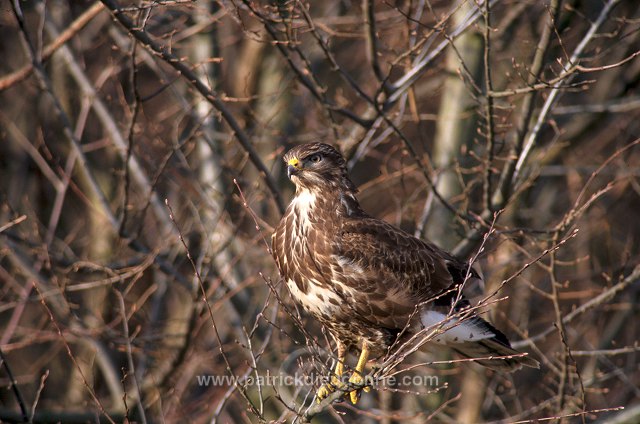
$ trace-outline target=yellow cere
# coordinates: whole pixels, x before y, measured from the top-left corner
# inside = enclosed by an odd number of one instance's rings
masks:
[[[299,168],[300,166],[300,161],[297,159],[299,158],[293,158],[289,160],[287,164],[296,168]]]

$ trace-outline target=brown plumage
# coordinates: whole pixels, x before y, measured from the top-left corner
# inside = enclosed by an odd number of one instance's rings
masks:
[[[272,237],[272,252],[278,267],[294,299],[327,328],[338,343],[339,358],[343,361],[348,349],[360,349],[362,366],[369,355],[380,356],[388,352],[390,346],[397,346],[425,327],[437,328],[436,324],[442,320],[452,308],[452,300],[458,296],[454,286],[463,283],[468,268],[466,264],[429,242],[417,238],[383,221],[370,216],[362,210],[355,196],[357,189],[348,176],[344,159],[336,149],[322,142],[296,146],[284,155],[288,176],[296,187],[296,194]],[[510,346],[506,337],[480,317],[473,316],[465,320],[450,319],[444,327],[447,331],[434,337],[434,342],[445,343],[466,357],[481,357],[519,355]],[[500,370],[515,370],[522,365],[537,366],[537,361],[527,357],[478,360],[481,365]],[[468,305],[463,299],[453,309],[458,310]],[[343,373],[341,365],[335,372]]]

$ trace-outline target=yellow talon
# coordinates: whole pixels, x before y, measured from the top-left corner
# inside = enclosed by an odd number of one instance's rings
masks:
[[[362,377],[358,372],[354,372],[350,378],[349,383],[356,385],[361,385],[364,381]],[[351,401],[354,405],[356,404],[359,398],[359,388],[348,393]]]
[[[316,395],[318,404],[338,389],[343,389],[347,386],[342,382],[341,378],[344,372],[344,363],[346,356],[346,348],[339,344],[338,347],[338,360],[334,372],[329,382],[319,388]],[[349,384],[361,386],[365,383],[363,376],[365,366],[369,356],[369,349],[367,344],[363,340],[362,350],[355,369],[349,380]],[[356,404],[358,400],[360,390],[367,392],[371,391],[371,386],[365,386],[349,392],[348,395],[352,403]]]
[[[346,356],[346,348],[343,344],[338,344],[338,358],[337,363],[335,367],[334,374],[331,378],[329,382],[320,387],[316,395],[317,399],[317,403],[319,403],[326,398],[337,389],[344,387],[344,385],[341,380],[341,378],[344,372],[344,363]]]
[[[369,354],[369,349],[367,344],[363,340],[362,350],[357,364],[354,372],[350,378],[349,383],[357,385],[361,385],[365,382],[362,376]],[[359,389],[350,391],[349,396],[351,401],[354,405],[357,403],[359,396]],[[368,385],[362,388],[365,392],[369,392],[371,388]]]
[[[344,385],[336,375],[331,377],[331,381],[321,386],[318,390],[316,395],[317,399],[317,403],[319,403],[326,398],[337,389],[344,387]]]

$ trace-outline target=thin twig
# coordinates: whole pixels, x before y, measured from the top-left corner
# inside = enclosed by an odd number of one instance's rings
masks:
[[[36,409],[47,379],[49,375],[49,370],[47,369],[40,379],[40,383],[38,389],[37,389],[35,398],[33,403],[31,409],[29,417],[29,422],[33,422],[35,414],[36,414]]]
[[[554,84],[537,117],[534,125],[524,142],[522,150],[516,162],[511,180],[513,185],[517,182],[520,172],[526,161],[530,152],[538,137],[538,135],[560,92],[559,88],[562,83],[567,83],[558,81]],[[595,21],[591,24],[589,29],[578,45],[574,50],[571,56],[563,66],[564,70],[577,63],[586,47],[596,35],[599,28],[606,20],[613,8],[618,4],[620,0],[609,0],[603,7]],[[571,76],[566,79],[570,80]]]
[[[534,104],[537,94],[535,91],[530,91],[524,97],[518,118],[515,137],[516,139],[511,149],[509,160],[503,169],[498,186],[492,196],[492,203],[494,208],[503,208],[507,203],[513,191],[513,182],[517,163],[522,151],[522,145],[528,131],[534,108]],[[544,60],[551,45],[551,36],[553,32],[553,28],[559,17],[561,10],[561,0],[551,0],[546,21],[545,21],[543,30],[534,52],[534,56],[528,74],[527,84],[530,86],[536,83],[543,71],[545,62]]]
[[[607,349],[585,350],[574,350],[571,352],[573,356],[615,356],[620,355],[640,352],[640,346],[630,346],[621,348],[613,349]]]
[[[154,40],[144,29],[137,27],[133,21],[123,11],[117,0],[101,0],[121,25],[134,37],[153,53],[161,58],[174,69],[209,102],[216,108],[233,131],[234,135],[248,156],[253,165],[257,168],[266,184],[280,212],[284,213],[284,204],[276,184],[262,160],[253,146],[247,134],[231,112],[220,98],[217,93],[210,89],[187,64],[185,60],[173,54],[170,50]]]
[[[512,422],[512,424],[518,424],[535,423],[543,421],[559,421],[563,418],[579,417],[583,417],[588,414],[593,414],[609,412],[618,411],[625,408],[622,406],[617,407],[598,409],[577,412],[575,413],[565,414],[548,417],[517,421]]]
[[[492,181],[492,170],[494,155],[495,140],[493,98],[490,94],[486,96],[485,110],[486,132],[487,152],[485,158],[483,188],[484,209],[488,210],[494,210],[491,203]],[[490,60],[491,46],[491,11],[489,2],[485,0],[483,13],[484,21],[484,65],[485,89],[487,93],[493,92],[493,85],[491,73],[491,64]]]
[[[27,215],[22,215],[18,217],[1,226],[0,227],[0,233],[14,226],[15,225],[19,224],[27,219]]]
[[[378,36],[376,32],[375,2],[372,0],[363,0],[362,4],[365,23],[365,36],[367,47],[368,58],[372,67],[374,74],[384,88],[387,84],[387,78],[382,71],[378,57]]]
[[[575,318],[591,309],[604,303],[611,299],[618,293],[640,280],[640,266],[638,264],[630,274],[615,285],[606,290],[582,305],[573,310],[564,316],[562,319],[563,324],[568,324]],[[514,348],[526,347],[532,343],[539,342],[556,329],[552,326],[542,332],[523,341],[513,343]]]
[[[200,272],[194,261],[189,249],[175,220],[173,211],[167,198],[165,199],[165,203],[169,212],[170,219],[174,224],[178,232],[179,238],[184,248],[193,271],[195,275],[203,297],[202,299],[207,309],[212,328],[219,347],[218,349],[226,365],[226,370],[232,378],[236,376],[236,375],[233,371],[231,364],[223,346],[224,346],[213,313]],[[240,386],[237,379],[233,379],[234,383],[238,388],[240,392],[247,402],[251,410],[256,416],[261,418],[262,416],[253,404],[248,395],[245,389]]]
[[[115,424],[114,420],[106,411],[104,407],[94,391],[89,384],[80,365],[74,355],[62,331],[51,310],[46,302],[44,297],[36,282],[33,282],[33,286],[38,294],[41,303],[48,315],[50,321],[53,325],[57,333],[65,348],[67,354],[76,368],[86,388],[95,404],[97,405],[101,413],[111,424]]]
[[[0,348],[0,361],[2,365],[6,372],[9,379],[11,388],[13,392],[20,409],[22,416],[22,422],[30,422],[29,417],[23,395],[18,387],[17,382],[10,367],[1,347]]]
[[[143,424],[147,424],[147,421],[142,399],[142,395],[135,369],[128,323],[128,317],[126,313],[126,307],[124,302],[124,298],[121,292],[117,290],[114,290],[119,302],[121,317],[122,317],[123,335],[125,342],[126,354],[128,366],[127,372],[133,380],[135,391],[135,399],[139,417]]]
[[[412,67],[404,75],[391,85],[392,91],[386,100],[384,106],[385,110],[397,101],[403,93],[411,87],[415,81],[419,79],[428,68],[432,61],[442,53],[450,43],[463,33],[482,16],[479,7],[486,0],[481,0],[474,4],[477,6],[468,14],[460,25],[448,34],[448,38],[436,46],[433,50],[429,50],[430,45],[425,46],[424,50],[417,56]],[[488,0],[491,6],[498,0]]]
[[[50,43],[43,49],[40,59],[44,62],[48,60],[57,50],[70,40],[104,9],[103,3],[97,1],[89,8],[68,25],[64,32],[60,34]],[[29,63],[18,70],[0,79],[0,92],[9,88],[28,77],[34,70],[33,63]]]

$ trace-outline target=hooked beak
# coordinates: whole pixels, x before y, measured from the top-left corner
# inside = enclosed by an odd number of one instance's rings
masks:
[[[301,165],[300,161],[296,158],[291,158],[287,163],[287,176],[290,180],[293,175],[294,175],[301,169]]]

